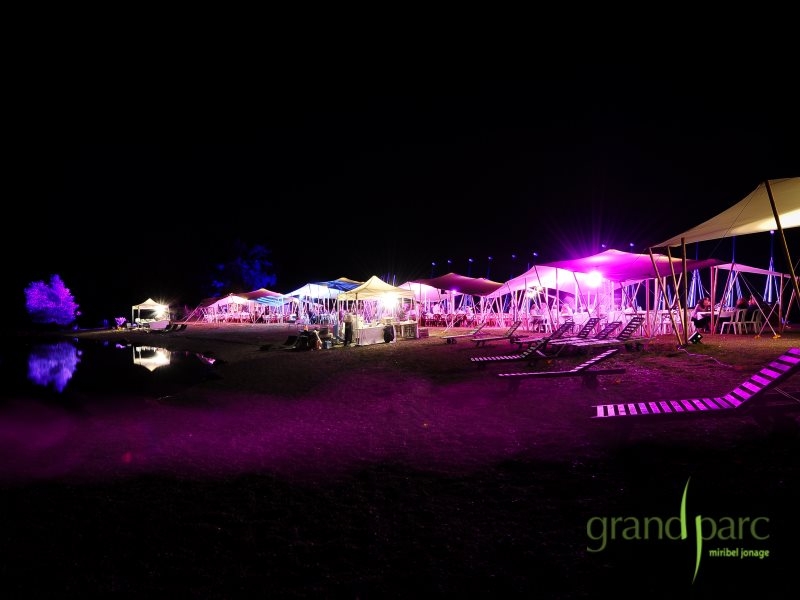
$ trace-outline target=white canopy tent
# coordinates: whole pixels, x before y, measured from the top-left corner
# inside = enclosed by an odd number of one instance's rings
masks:
[[[362,284],[350,290],[341,292],[337,297],[337,302],[340,306],[344,303],[355,303],[354,309],[364,321],[371,321],[381,318],[386,311],[394,314],[399,306],[400,301],[406,299],[415,302],[415,293],[411,290],[391,285],[376,276],[372,276]]]
[[[776,230],[779,226],[784,229],[800,227],[800,177],[770,180],[761,184],[741,200],[718,215],[690,229],[653,246],[654,248],[671,247],[698,242]],[[778,218],[773,211],[770,199],[773,199]]]
[[[687,244],[736,236],[774,231],[778,231],[790,272],[790,282],[794,288],[792,296],[796,302],[800,301],[800,283],[795,273],[794,265],[784,230],[800,227],[800,177],[767,180],[758,186],[740,201],[716,216],[692,228],[651,247],[651,251],[658,248],[666,248],[668,252],[671,248],[680,246],[685,261]],[[787,304],[787,314],[791,303],[791,299]],[[688,308],[684,306],[684,319]],[[681,340],[684,344],[689,340]]]
[[[413,292],[416,301],[421,304],[428,305],[438,303],[449,298],[451,293],[423,283],[408,281],[397,287]]]
[[[340,292],[337,298],[340,301],[376,300],[391,298],[397,298],[414,299],[416,294],[411,290],[394,286],[382,280],[376,276],[372,276],[366,281],[360,285],[348,291]]]
[[[164,318],[169,319],[170,308],[169,305],[157,302],[150,297],[143,302],[132,305],[132,313],[131,322],[136,323],[141,321],[141,311],[149,311],[153,313],[156,319]]]

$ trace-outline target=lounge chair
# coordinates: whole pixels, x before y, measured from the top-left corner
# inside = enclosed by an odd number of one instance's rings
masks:
[[[580,341],[576,341],[570,345],[580,348],[603,346],[622,344],[626,343],[631,340],[632,336],[641,326],[644,321],[644,316],[634,316],[622,329],[618,335],[611,337],[610,333],[602,337],[598,336]],[[621,324],[621,322],[614,322],[608,326],[616,325],[617,329]],[[605,330],[600,333],[604,333]]]
[[[625,373],[625,368],[597,369],[592,369],[593,366],[609,358],[621,350],[618,348],[610,348],[569,370],[504,373],[498,374],[499,377],[509,378],[512,390],[516,390],[521,379],[530,378],[545,378],[560,377],[581,376],[583,385],[587,387],[593,388],[597,386],[597,376],[600,375]]]
[[[591,417],[604,419],[622,417],[630,417],[679,416],[721,414],[737,414],[745,406],[751,406],[754,399],[760,396],[767,390],[800,371],[800,348],[790,348],[786,352],[736,388],[724,396],[686,399],[595,405],[596,413]]]
[[[563,336],[562,338],[553,341],[553,346],[557,346],[561,348],[568,346],[577,346],[590,343],[594,340],[606,340],[618,329],[622,326],[622,321],[615,321],[605,324],[598,333],[591,337],[580,338],[576,336]]]
[[[596,317],[590,317],[587,321],[575,335],[574,337],[580,339],[584,339],[588,338],[591,332],[600,321],[600,318]]]
[[[487,322],[485,322],[469,331],[457,334],[442,336],[446,343],[451,344],[457,343],[457,338],[473,337],[476,335],[486,326]]]
[[[538,338],[538,342],[530,344],[526,349],[520,352],[509,354],[471,357],[470,361],[476,363],[484,364],[488,362],[501,362],[516,361],[530,359],[537,357],[545,357],[543,350],[549,341],[549,337]]]
[[[509,340],[513,343],[514,341],[513,336],[516,331],[521,325],[522,321],[515,321],[508,329],[506,332],[500,335],[478,337],[474,337],[470,340],[476,343],[476,347],[480,347],[486,344],[487,342],[503,340]]]
[[[160,329],[158,328],[151,328],[147,331],[154,333],[163,334],[175,331],[179,329],[179,324],[175,323],[171,323]]]
[[[547,353],[546,350],[549,343],[554,340],[558,339],[568,331],[571,331],[571,323],[564,323],[554,332],[548,336],[533,338],[514,338],[510,341],[519,345],[520,352],[508,354],[473,357],[469,359],[473,362],[478,363],[527,360],[529,365],[542,358],[555,358],[560,352],[561,348],[552,353]],[[523,346],[527,346],[523,351]]]
[[[562,324],[546,338],[540,336],[532,337],[515,337],[512,342],[517,344],[520,350],[525,346],[536,345],[543,339],[550,341],[560,340],[566,336],[568,332],[571,332],[573,328],[573,322],[567,322]]]

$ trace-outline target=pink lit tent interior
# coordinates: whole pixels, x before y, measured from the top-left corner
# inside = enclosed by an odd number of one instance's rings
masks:
[[[644,310],[647,314],[645,330],[648,335],[655,331],[656,325],[657,309],[663,302],[654,284],[657,274],[661,276],[712,266],[721,262],[716,260],[698,261],[688,261],[685,266],[680,259],[671,259],[664,255],[639,254],[609,249],[594,255],[536,265],[521,275],[508,281],[491,294],[489,298],[510,297],[510,302],[505,303],[516,320],[527,321],[535,308],[546,319],[550,329],[558,317],[552,314],[556,298],[560,302],[570,302],[576,323],[580,323],[582,318],[597,316],[612,320],[624,320],[624,309],[628,302],[639,295],[640,288],[644,286]]]
[[[800,177],[789,178],[768,180],[759,185],[745,197],[718,215],[692,228],[651,247],[651,251],[665,249],[669,255],[673,248],[680,247],[681,260],[686,260],[686,245],[694,243],[731,237],[776,231],[790,271],[788,282],[793,286],[791,297],[787,304],[787,311],[792,302],[800,302],[800,286],[784,230],[800,227]],[[684,328],[683,340],[679,336],[679,342],[686,345],[688,331]],[[684,300],[683,318],[685,322],[688,315],[688,308]],[[685,281],[682,297],[687,298]]]

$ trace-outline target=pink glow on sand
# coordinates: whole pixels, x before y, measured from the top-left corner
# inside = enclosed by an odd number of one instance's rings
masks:
[[[466,385],[433,389],[431,382],[421,381],[399,394],[390,390],[370,389],[357,396],[351,391],[360,387],[348,381],[326,391],[323,397],[283,398],[256,394],[196,399],[189,394],[157,400],[131,399],[108,405],[96,404],[76,412],[19,401],[4,406],[0,412],[0,448],[5,456],[14,457],[0,465],[0,480],[38,480],[46,478],[93,480],[144,474],[171,474],[189,477],[226,477],[247,473],[275,474],[296,480],[334,477],[378,463],[413,464],[424,470],[469,471],[511,457],[538,438],[544,443],[549,433],[529,410],[498,410],[496,395],[503,393],[496,385],[488,397]],[[523,396],[507,401],[525,407],[529,402]]]

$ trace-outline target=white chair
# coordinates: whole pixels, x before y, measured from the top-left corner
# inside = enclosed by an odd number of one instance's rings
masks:
[[[746,309],[738,309],[733,312],[730,320],[722,323],[720,329],[720,333],[733,333],[738,335],[744,333],[745,333],[744,321],[747,312]]]
[[[745,315],[741,324],[743,333],[751,333],[758,334],[762,328],[763,320],[762,314],[760,310],[756,310],[749,318]]]

